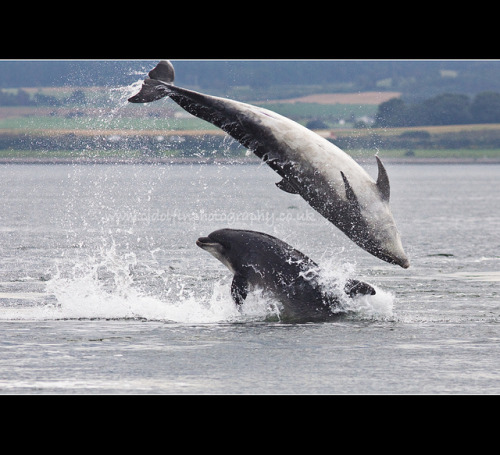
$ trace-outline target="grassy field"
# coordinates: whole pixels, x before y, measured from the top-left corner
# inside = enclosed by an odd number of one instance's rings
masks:
[[[330,104],[308,103],[298,103],[294,104],[284,103],[260,103],[261,106],[304,124],[309,120],[314,119],[318,119],[328,124],[333,128],[341,128],[338,123],[339,119],[348,119],[352,117],[361,117],[365,116],[372,117],[376,114],[378,108],[376,105],[364,104],[360,105],[352,104]]]
[[[491,162],[500,163],[500,149],[479,149],[475,150],[465,149],[433,150],[419,149],[413,150],[409,157],[407,150],[393,150],[361,149],[349,150],[343,150],[359,162],[371,162],[373,157],[377,154],[384,160],[394,160],[403,162],[434,161],[442,160],[447,161]],[[119,149],[101,150],[22,150],[9,149],[0,151],[0,161],[5,162],[17,160],[33,160],[49,161],[53,159],[68,159],[85,160],[114,158],[119,159],[152,159],[150,160],[169,158],[184,158],[181,150],[167,149],[153,156],[146,155],[140,150]],[[201,154],[196,154],[191,157],[203,159],[213,158],[232,158],[220,156],[209,156]],[[240,154],[237,159],[247,161],[257,160],[252,153],[248,157]]]
[[[89,152],[88,146],[78,149],[79,138],[88,138],[93,136],[130,138],[138,136],[147,137],[191,137],[201,135],[205,137],[226,136],[223,132],[209,123],[188,115],[173,102],[134,105],[121,101],[117,103],[106,99],[97,87],[88,91],[90,102],[85,105],[69,105],[54,107],[0,107],[0,158],[59,157],[137,157],[144,156],[144,151],[130,150],[121,145],[114,149],[99,149]],[[437,158],[456,159],[466,158],[474,160],[489,159],[500,159],[500,148],[475,144],[469,140],[469,144],[463,147],[459,145],[449,149],[442,146],[431,150],[419,147],[385,149],[376,141],[365,141],[366,145],[361,151],[345,138],[395,137],[411,132],[426,132],[434,138],[445,134],[471,138],[500,136],[500,124],[461,125],[393,128],[355,128],[348,122],[342,126],[338,123],[339,118],[373,117],[377,111],[376,93],[358,94],[343,94],[341,99],[333,95],[318,95],[298,99],[255,103],[305,124],[312,119],[321,120],[328,125],[328,129],[316,131],[321,135],[335,142],[335,138],[351,145],[340,147],[355,157],[365,157],[377,153],[382,157],[408,160]],[[69,135],[74,137],[71,150],[57,150],[49,147],[45,150],[26,150],[15,146],[15,137],[23,138],[25,145],[31,137],[55,137]],[[164,150],[155,150],[154,155],[167,157],[180,155],[184,152],[168,147]],[[46,92],[51,95],[68,96],[71,91],[54,88]],[[9,138],[3,142],[7,146],[1,146],[3,138]]]
[[[473,131],[500,131],[500,124],[462,124],[460,125],[421,126],[411,127],[383,128],[369,129],[355,129],[349,128],[341,129],[334,132],[338,136],[347,136],[352,135],[361,136],[375,133],[385,136],[392,136],[399,135],[405,132],[414,131],[425,131],[431,134],[454,133]],[[320,132],[322,135],[326,134],[326,132]]]
[[[33,132],[48,131],[67,132],[88,130],[89,131],[101,130],[116,131],[127,130],[140,132],[145,131],[158,131],[163,130],[167,131],[200,130],[216,130],[217,128],[211,124],[195,118],[180,118],[176,119],[162,118],[134,118],[130,117],[114,118],[106,118],[86,116],[79,117],[43,116],[15,117],[0,119],[0,135],[2,132]]]
[[[408,150],[403,149],[377,150],[370,150],[365,149],[361,150],[345,150],[354,158],[365,158],[372,155],[378,154],[381,158],[398,159],[410,161],[421,159],[440,159],[459,160],[463,159],[480,161],[485,160],[500,160],[500,149],[441,149],[437,150],[421,149],[415,149],[408,153]]]
[[[160,129],[179,130],[216,129],[211,124],[187,115],[184,110],[169,100],[158,103],[130,105],[126,100],[130,93],[125,96],[106,88],[93,88],[79,89],[85,93],[87,102],[83,104],[72,104],[62,101],[72,93],[67,87],[34,89],[28,88],[22,89],[32,95],[37,93],[53,97],[61,101],[62,105],[52,107],[0,106],[0,131],[8,129],[30,130],[53,129],[61,130],[110,129],[156,130]],[[373,92],[366,93],[310,95],[302,98],[274,101],[258,101],[251,103],[267,108],[305,124],[312,119],[324,121],[331,128],[339,128],[339,119],[369,116],[375,116],[378,104],[395,93]]]

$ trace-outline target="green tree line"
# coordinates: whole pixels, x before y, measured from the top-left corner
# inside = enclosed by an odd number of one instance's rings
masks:
[[[486,91],[477,94],[472,98],[464,94],[443,93],[418,103],[407,104],[402,98],[394,98],[379,105],[375,120],[374,127],[399,127],[444,125],[478,123],[500,123],[500,93],[496,92]]]
[[[24,89],[19,89],[15,91],[0,90],[0,106],[60,106],[68,104],[84,104],[86,101],[85,93],[81,90],[74,90],[66,99],[59,99],[53,96],[36,93],[31,97]]]
[[[246,61],[236,60],[173,60],[176,71],[177,84],[188,88],[197,87],[211,92],[215,89],[225,91],[229,87],[249,86],[253,89],[273,87],[274,98],[277,86],[290,85],[309,86],[313,85],[334,86],[336,90],[345,92],[375,90],[387,90],[403,92],[405,99],[420,100],[442,93],[463,93],[471,95],[484,91],[500,91],[500,60],[457,60],[415,60],[299,60],[295,61],[277,60]],[[16,61],[0,60],[0,88],[84,86],[111,86],[128,85],[144,77],[158,60],[62,61]]]

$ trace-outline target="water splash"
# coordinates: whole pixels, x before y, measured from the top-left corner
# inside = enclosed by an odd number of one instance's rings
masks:
[[[335,311],[353,314],[357,319],[365,319],[386,320],[394,318],[393,308],[395,299],[394,295],[370,283],[376,290],[376,295],[359,295],[351,299],[341,291],[345,286],[349,279],[354,278],[364,281],[363,279],[357,276],[355,264],[346,262],[339,265],[335,258],[330,258],[323,261],[321,270],[319,276],[319,283],[326,289],[340,290],[338,294],[340,298],[339,304]]]
[[[45,298],[28,307],[10,309],[2,312],[2,320],[31,320],[104,319],[157,321],[168,323],[199,324],[280,321],[280,304],[260,290],[250,292],[243,306],[237,307],[232,300],[229,290],[232,276],[226,273],[212,276],[189,274],[170,269],[166,270],[153,261],[148,264],[138,260],[135,253],[119,249],[114,241],[103,246],[94,254],[69,261],[63,260],[57,264],[51,278],[46,283]],[[346,297],[341,299],[339,311],[348,313],[350,317],[359,320],[387,320],[393,318],[393,295],[376,287],[377,294],[373,296],[359,296],[353,299]],[[332,261],[327,261],[320,278],[323,285],[342,289],[349,277],[353,276],[354,266],[348,263],[340,267]]]
[[[149,267],[140,268],[135,255],[131,253],[119,254],[114,244],[96,256],[76,264],[67,271],[58,269],[53,278],[47,282],[47,295],[51,296],[52,301],[36,311],[37,318],[54,319],[140,319],[165,322],[190,323],[207,323],[261,321],[273,315],[275,309],[263,298],[258,295],[251,296],[244,308],[238,309],[234,304],[228,291],[229,284],[225,278],[213,281],[209,284],[198,277],[165,272]]]

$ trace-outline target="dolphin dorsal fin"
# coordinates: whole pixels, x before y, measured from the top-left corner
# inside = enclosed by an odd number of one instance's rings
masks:
[[[283,191],[284,191],[291,194],[299,194],[299,193],[295,186],[291,184],[288,180],[283,179],[279,182],[276,183],[276,186]]]
[[[376,154],[376,158],[378,166],[378,176],[376,184],[383,200],[389,202],[390,198],[390,185],[388,176],[387,172],[380,159]]]

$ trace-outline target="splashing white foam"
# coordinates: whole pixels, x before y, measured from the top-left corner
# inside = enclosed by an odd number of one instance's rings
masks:
[[[356,297],[351,300],[350,310],[356,314],[358,318],[366,319],[385,320],[389,320],[394,318],[393,308],[395,299],[394,295],[375,286],[373,286],[376,291],[376,295],[370,296],[365,295]]]
[[[129,98],[137,93],[141,90],[144,80],[144,75],[135,82],[129,85],[124,86],[114,87],[110,89],[110,93],[112,97],[113,102],[120,107],[125,106],[123,105],[128,105],[128,98]]]
[[[35,310],[36,317],[47,319],[142,319],[168,322],[193,323],[237,322],[263,320],[275,312],[275,308],[258,295],[250,295],[245,305],[239,310],[234,304],[228,291],[227,279],[215,280],[210,284],[193,277],[173,274],[166,275],[152,272],[148,278],[154,279],[155,286],[147,293],[134,276],[134,269],[138,264],[134,254],[119,255],[114,244],[109,249],[101,252],[98,256],[79,263],[66,272],[58,270],[53,278],[47,282],[47,293],[55,301]]]
[[[261,291],[254,291],[249,294],[243,306],[236,308],[229,291],[231,277],[208,279],[159,270],[139,264],[134,253],[117,253],[116,244],[103,247],[96,255],[79,260],[70,267],[61,264],[46,285],[47,300],[42,304],[20,309],[13,308],[2,314],[2,319],[20,320],[103,319],[141,319],[155,321],[194,324],[273,321],[280,321],[280,308],[278,303]],[[347,312],[356,318],[386,320],[393,317],[394,296],[376,287],[377,294],[373,296],[358,296],[352,299],[347,297],[341,299],[340,311]],[[321,278],[322,284],[342,289],[349,277],[355,276],[352,263],[340,267],[332,261],[323,268]]]
[[[360,295],[350,298],[341,291],[345,286],[348,280],[354,278],[365,282],[365,280],[357,276],[355,264],[345,263],[339,266],[335,259],[331,258],[323,261],[319,279],[321,285],[328,289],[335,289],[339,291],[340,302],[337,311],[340,312],[348,312],[355,315],[357,318],[368,319],[378,319],[385,320],[394,317],[393,311],[395,296],[370,283],[376,291],[376,295]]]

